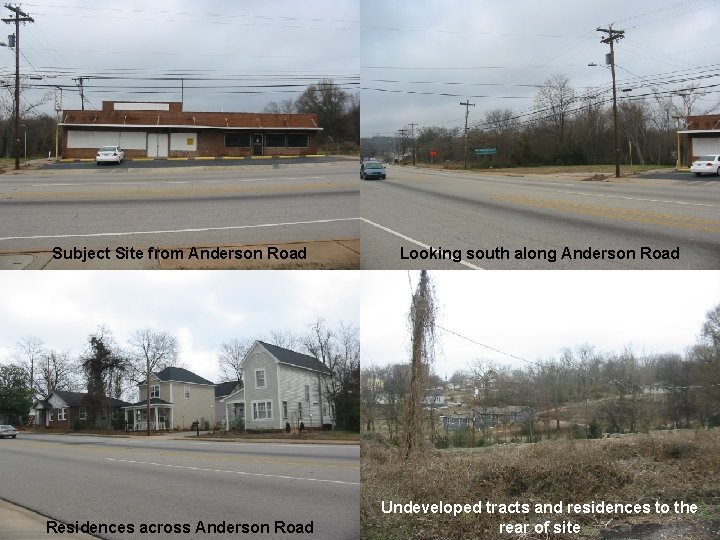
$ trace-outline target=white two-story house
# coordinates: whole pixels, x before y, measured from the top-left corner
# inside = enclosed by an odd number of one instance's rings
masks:
[[[331,372],[324,364],[314,357],[260,341],[256,341],[243,360],[242,365],[244,380],[244,387],[220,400],[218,406],[225,406],[225,426],[232,425],[234,417],[240,414],[244,417],[245,429],[284,429],[288,423],[292,427],[300,427],[301,422],[307,430],[335,424],[330,405],[325,395],[322,382],[331,376]]]

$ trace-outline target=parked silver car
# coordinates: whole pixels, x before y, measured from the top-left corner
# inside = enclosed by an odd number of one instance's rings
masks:
[[[14,439],[17,436],[18,432],[12,425],[0,425],[0,438],[3,438],[10,437]]]

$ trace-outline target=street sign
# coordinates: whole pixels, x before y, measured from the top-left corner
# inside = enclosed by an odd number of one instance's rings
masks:
[[[496,148],[476,148],[475,150],[475,154],[478,155],[487,155],[496,154],[497,152]]]

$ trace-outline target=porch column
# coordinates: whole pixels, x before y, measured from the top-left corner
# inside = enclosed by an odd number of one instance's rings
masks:
[[[170,412],[170,429],[174,430],[175,425],[174,422],[174,409],[171,405]]]
[[[158,430],[159,430],[158,425],[158,407],[156,407],[154,408],[155,424],[155,429]]]
[[[229,419],[228,404],[226,401],[225,406],[225,419],[226,427],[225,431],[229,431]]]
[[[127,415],[128,409],[124,409],[124,421],[125,419],[124,425],[125,431],[127,431],[128,423]]]

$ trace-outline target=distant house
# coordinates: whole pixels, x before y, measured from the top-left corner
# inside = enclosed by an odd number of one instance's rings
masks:
[[[46,400],[38,400],[32,405],[35,412],[35,424],[50,428],[69,429],[75,426],[77,421],[86,422],[88,417],[88,402],[89,394],[69,391],[53,391]],[[120,414],[122,407],[129,405],[127,402],[112,398],[105,398],[113,418]],[[99,426],[106,426],[111,423],[103,411],[98,411],[95,422]]]
[[[507,406],[503,407],[485,407],[463,412],[456,412],[446,415],[440,416],[440,423],[443,428],[448,430],[469,429],[473,424],[476,429],[513,424],[524,421],[532,416],[532,411],[529,407],[521,406]]]
[[[306,428],[319,428],[323,425],[334,425],[334,421],[328,401],[319,389],[320,381],[331,376],[330,370],[316,358],[257,340],[243,360],[242,365],[245,381],[244,389],[240,389],[220,400],[225,406],[224,424],[230,427],[234,418],[240,417],[244,418],[246,429],[283,429],[287,423],[298,427],[302,422]]]
[[[157,373],[152,373],[150,379],[150,430],[177,429],[189,429],[194,421],[199,421],[202,427],[207,422],[212,424],[215,419],[215,384],[185,369],[176,367],[168,367]],[[126,425],[129,430],[147,430],[147,386],[144,382],[138,385],[139,401],[124,407]]]

